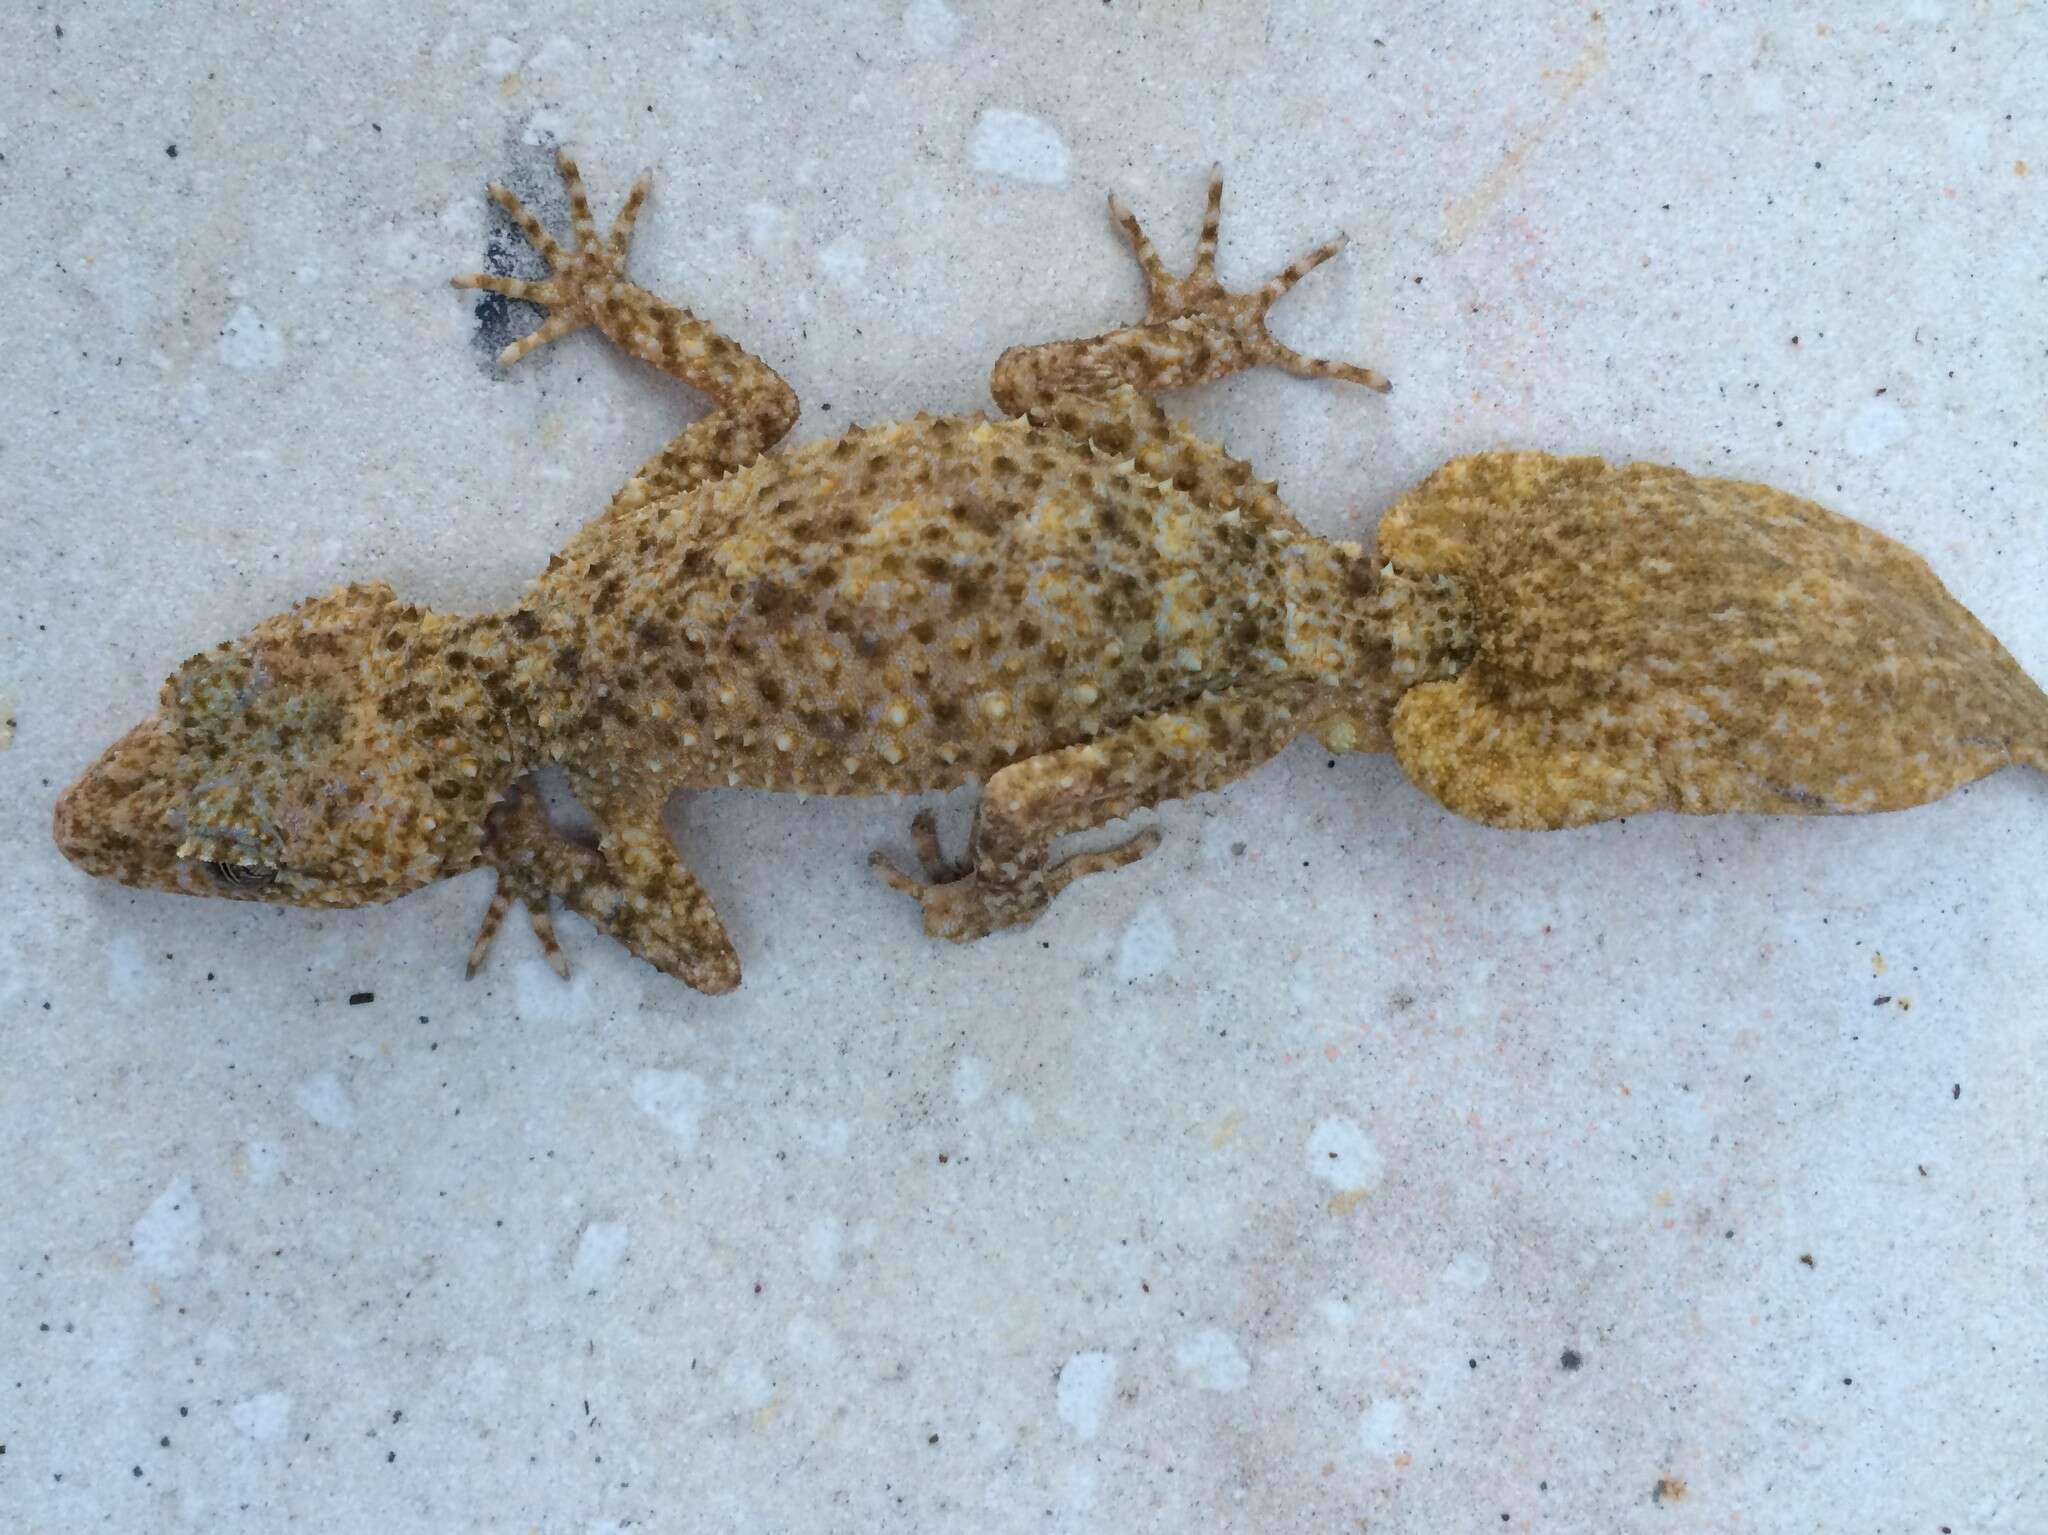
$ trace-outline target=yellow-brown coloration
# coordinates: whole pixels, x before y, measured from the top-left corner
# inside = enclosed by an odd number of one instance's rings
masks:
[[[741,786],[834,794],[915,793],[985,783],[966,860],[948,863],[928,815],[912,823],[921,879],[876,855],[878,873],[921,903],[928,932],[958,941],[1029,921],[1074,878],[1123,866],[1158,843],[1150,830],[1107,850],[1056,860],[1057,838],[1240,777],[1305,732],[1340,750],[1395,750],[1413,777],[1455,810],[1503,825],[1556,827],[1644,809],[1848,810],[1916,803],[2015,759],[2047,768],[2048,701],[1914,557],[1867,529],[1764,488],[1540,455],[1485,455],[1452,463],[1388,514],[1376,554],[1315,538],[1245,464],[1189,433],[1146,396],[1261,364],[1385,389],[1377,373],[1293,354],[1265,333],[1264,310],[1338,247],[1324,246],[1246,296],[1216,283],[1217,177],[1191,273],[1171,277],[1130,213],[1113,202],[1152,292],[1145,321],[1107,335],[1005,352],[991,386],[1008,419],[926,417],[771,454],[798,414],[796,397],[768,365],[624,277],[625,249],[648,182],[600,238],[575,167],[564,157],[576,242],[564,249],[506,191],[491,189],[551,265],[548,280],[457,279],[548,307],[548,320],[501,361],[583,326],[712,396],[718,408],[651,458],[507,613],[447,618],[404,605],[383,585],[349,586],[270,619],[174,673],[155,715],[117,742],[57,803],[56,841],[84,869],[145,887],[319,906],[365,905],[488,864],[500,882],[470,960],[474,971],[513,900],[524,902],[551,963],[566,968],[547,913],[558,900],[663,970],[707,992],[736,986],[740,964],[710,901],[664,833],[660,810],[672,789]],[[558,763],[600,828],[593,847],[554,828],[523,776]]]
[[[1477,650],[1457,678],[1415,687],[1392,714],[1393,749],[1410,777],[1455,811],[1495,825],[1552,829],[1648,811],[1784,813],[1874,812],[1918,805],[2016,761],[2048,769],[2048,701],[1996,640],[1952,598],[1920,557],[1869,529],[1813,504],[1757,484],[1700,478],[1659,466],[1503,452],[1453,461],[1387,512],[1378,536],[1381,557],[1448,575],[1466,592]]]

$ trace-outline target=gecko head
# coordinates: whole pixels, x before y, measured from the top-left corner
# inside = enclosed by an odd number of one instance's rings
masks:
[[[426,625],[450,623],[399,603],[388,587],[375,583],[347,586],[267,619],[241,637],[191,658],[165,681],[158,710],[111,746],[57,801],[53,829],[60,850],[86,871],[139,887],[297,905],[356,906],[385,900],[475,865],[485,810],[499,789],[498,774],[485,772],[491,723],[439,698],[422,645]]]

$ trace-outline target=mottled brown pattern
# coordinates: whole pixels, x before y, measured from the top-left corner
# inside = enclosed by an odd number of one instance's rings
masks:
[[[1697,477],[1667,467],[1500,452],[1449,463],[1387,512],[1378,539],[1383,559],[1448,574],[1466,591],[1477,648],[1457,678],[1413,688],[1392,714],[1393,748],[1408,774],[1454,811],[1495,825],[1552,829],[1646,811],[1789,813],[1879,812],[1923,803],[2016,761],[2048,769],[2048,699],[1916,555],[1880,534],[1816,505],[1757,484]]]
[[[1146,275],[1152,301],[1138,326],[1004,353],[991,385],[1006,419],[921,417],[775,454],[798,402],[772,368],[623,275],[645,177],[601,238],[574,165],[563,157],[576,241],[565,249],[503,188],[492,189],[552,268],[544,282],[476,275],[456,281],[545,305],[546,324],[504,352],[504,363],[582,326],[710,395],[718,407],[647,462],[507,613],[447,618],[404,605],[383,585],[352,585],[283,613],[179,668],[154,715],[112,747],[57,803],[56,841],[79,866],[133,885],[311,906],[365,905],[486,864],[500,881],[470,959],[473,972],[514,900],[525,904],[550,962],[567,971],[548,913],[558,900],[669,974],[714,993],[737,985],[740,965],[718,916],[661,825],[670,790],[732,785],[851,796],[986,784],[965,860],[948,863],[927,815],[912,823],[921,878],[876,855],[882,878],[920,901],[928,932],[960,941],[1031,920],[1072,879],[1126,865],[1158,843],[1148,830],[1106,850],[1057,860],[1057,839],[1244,774],[1308,731],[1336,750],[1396,750],[1410,774],[1453,809],[1504,825],[1555,827],[1643,809],[1849,810],[1917,803],[2014,759],[2044,763],[2048,705],[1916,558],[1868,530],[1778,493],[1651,468],[1509,453],[1450,464],[1388,514],[1375,555],[1309,534],[1249,467],[1173,422],[1147,394],[1261,365],[1386,389],[1377,373],[1293,354],[1265,333],[1265,309],[1338,246],[1321,247],[1251,294],[1229,294],[1213,277],[1220,179],[1187,277],[1168,275],[1130,212],[1112,202]],[[521,779],[544,764],[559,764],[599,826],[595,847],[562,834]]]

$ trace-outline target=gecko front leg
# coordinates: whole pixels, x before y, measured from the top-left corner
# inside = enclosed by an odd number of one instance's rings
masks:
[[[1126,866],[1159,845],[1159,832],[1150,828],[1114,847],[1052,861],[1053,842],[1164,801],[1213,790],[1249,773],[1317,723],[1333,705],[1329,689],[1312,682],[1288,682],[1207,695],[1180,708],[1131,719],[1099,739],[1015,762],[990,777],[977,810],[966,865],[946,864],[928,811],[913,823],[914,841],[926,878],[916,879],[878,850],[870,864],[888,886],[919,899],[928,935],[963,943],[1032,920],[1074,879]]]
[[[556,899],[642,959],[700,991],[716,995],[735,989],[741,977],[738,957],[708,896],[680,860],[661,820],[661,796],[637,797],[578,781],[575,787],[600,824],[599,845],[593,848],[554,827],[536,793],[517,784],[489,817],[483,861],[498,872],[498,886],[471,951],[467,972],[474,977],[513,902],[523,903],[550,967],[566,979],[570,969],[554,930],[550,909]]]
[[[535,349],[590,324],[639,359],[711,396],[718,409],[687,428],[639,468],[615,496],[605,515],[583,535],[641,506],[733,471],[779,442],[796,420],[800,406],[791,387],[769,366],[680,306],[672,305],[625,277],[625,258],[632,231],[651,188],[651,174],[639,177],[608,234],[600,239],[578,167],[566,152],[557,152],[557,163],[570,197],[574,248],[564,248],[508,188],[493,183],[488,193],[514,219],[552,271],[549,279],[534,281],[492,274],[468,274],[451,279],[456,288],[484,290],[548,308],[548,318],[539,328],[504,348],[497,361],[508,368]]]
[[[1211,168],[1206,211],[1193,266],[1185,277],[1175,278],[1165,267],[1133,212],[1114,195],[1109,209],[1128,237],[1147,283],[1149,302],[1143,322],[1093,337],[1009,348],[996,362],[990,392],[1005,411],[1020,415],[1063,394],[1106,396],[1125,384],[1144,394],[1209,382],[1255,366],[1273,366],[1301,377],[1346,380],[1383,393],[1392,386],[1373,369],[1303,355],[1272,338],[1264,323],[1271,306],[1310,272],[1345,248],[1344,236],[1321,245],[1251,292],[1234,294],[1214,276],[1222,193],[1222,171]]]
[[[482,862],[497,872],[495,890],[469,954],[465,973],[471,979],[478,973],[513,903],[523,904],[542,952],[557,975],[567,980],[570,967],[557,937],[551,914],[551,896],[603,879],[603,859],[597,851],[563,834],[551,822],[538,794],[525,782],[515,783],[487,817]]]

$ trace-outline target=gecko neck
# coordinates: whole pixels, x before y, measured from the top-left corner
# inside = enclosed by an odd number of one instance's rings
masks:
[[[594,732],[601,732],[617,708],[610,685],[585,662],[593,650],[585,622],[567,605],[530,600],[512,611],[445,618],[427,614],[417,639],[422,659],[445,677],[467,720],[485,721],[512,779],[541,766],[573,760],[587,750]]]
[[[416,608],[409,613],[404,645],[379,656],[371,680],[386,717],[402,722],[415,743],[444,756],[460,756],[480,763],[480,776],[499,790],[547,760],[538,727],[535,691],[530,674],[537,670],[517,613],[444,615]]]

